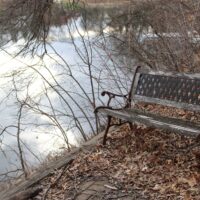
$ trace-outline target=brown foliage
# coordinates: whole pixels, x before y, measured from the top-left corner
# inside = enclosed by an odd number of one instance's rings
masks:
[[[125,193],[137,191],[141,194],[141,197],[149,199],[183,199],[187,200],[192,199],[198,199],[200,194],[199,186],[200,184],[200,172],[199,168],[200,164],[199,160],[200,150],[195,140],[170,133],[163,133],[152,128],[147,128],[135,126],[133,132],[130,132],[127,126],[122,126],[122,127],[112,132],[109,137],[108,146],[104,147],[98,144],[91,152],[83,152],[77,157],[56,185],[49,192],[47,199],[63,198],[64,195],[68,195],[69,199],[73,199],[73,194],[79,191],[79,186],[86,180],[98,180],[104,177],[117,188]],[[57,175],[56,174],[48,178],[41,183],[40,184],[45,188],[48,182],[55,179]]]

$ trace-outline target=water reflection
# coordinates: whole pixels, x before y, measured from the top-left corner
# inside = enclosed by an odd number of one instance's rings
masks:
[[[0,154],[1,162],[0,172],[4,172],[20,168],[19,155],[17,139],[19,112],[20,107],[23,106],[22,114],[20,120],[20,144],[23,151],[23,158],[25,162],[25,166],[36,165],[42,161],[50,152],[62,150],[63,148],[72,147],[88,138],[88,134],[94,135],[96,130],[95,127],[95,120],[93,112],[94,106],[94,102],[93,95],[95,95],[95,104],[103,103],[98,94],[105,88],[116,90],[124,93],[128,87],[127,83],[130,77],[126,74],[123,78],[121,69],[116,67],[121,64],[117,61],[112,61],[110,55],[102,49],[102,44],[108,43],[111,48],[109,40],[106,42],[101,33],[105,34],[111,31],[107,27],[112,27],[108,24],[112,21],[108,13],[112,11],[99,10],[99,12],[95,14],[88,15],[86,11],[63,19],[62,15],[58,15],[61,20],[60,24],[53,21],[45,38],[45,48],[46,54],[41,53],[44,49],[38,46],[36,51],[35,45],[41,44],[43,32],[37,30],[37,36],[30,42],[30,35],[22,34],[21,30],[14,28],[2,33],[3,37],[12,39],[4,47],[0,53],[0,61],[1,73],[0,85],[2,92],[0,98],[5,100],[0,104],[1,114],[0,119],[3,133],[1,136],[1,145],[2,153]],[[28,42],[28,46],[27,50],[36,53],[24,55],[12,56],[18,54]],[[118,76],[122,79],[113,79]]]

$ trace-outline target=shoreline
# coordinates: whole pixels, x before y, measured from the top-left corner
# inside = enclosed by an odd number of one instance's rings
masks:
[[[13,198],[14,199],[18,198],[18,196],[23,190],[25,193],[26,189],[27,191],[43,179],[48,176],[56,170],[60,169],[61,168],[66,165],[70,164],[76,157],[80,152],[89,151],[97,144],[98,144],[101,139],[102,139],[104,132],[103,130],[102,132],[88,140],[88,141],[84,143],[78,147],[74,148],[71,152],[61,155],[57,160],[53,160],[43,167],[36,169],[34,173],[30,174],[30,176],[26,179],[16,179],[16,182],[11,185],[11,186],[0,191],[0,200],[9,200]],[[111,131],[113,130],[115,129],[111,129]]]
[[[84,3],[85,8],[86,7],[93,8],[98,7],[109,8],[113,7],[111,8],[116,7],[127,6],[131,4],[131,1],[124,1],[122,2],[111,2],[97,3],[86,3],[88,2]]]

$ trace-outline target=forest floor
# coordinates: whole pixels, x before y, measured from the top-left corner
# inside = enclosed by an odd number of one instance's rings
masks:
[[[107,145],[102,147],[101,140],[90,150],[80,152],[74,160],[70,164],[63,167],[53,173],[38,183],[42,190],[34,199],[44,199],[89,200],[93,199],[98,200],[103,199],[107,200],[116,199],[129,200],[134,199],[141,200],[145,199],[152,200],[168,199],[179,200],[197,200],[200,196],[200,144],[197,140],[176,134],[164,132],[153,128],[147,128],[143,126],[135,126],[131,132],[128,126],[124,125],[109,133]]]
[[[135,125],[131,131],[127,125],[124,125],[111,129],[108,135],[107,146],[102,146],[102,133],[94,138],[83,146],[69,155],[65,155],[59,160],[53,162],[52,167],[49,163],[50,172],[43,170],[43,179],[40,172],[36,177],[35,181],[29,182],[22,184],[29,189],[30,193],[33,193],[33,186],[39,188],[33,196],[32,200],[48,199],[51,200],[63,199],[68,200],[107,200],[117,199],[122,200],[179,200],[198,200],[200,196],[200,143],[199,138],[192,138],[169,132],[165,132],[157,129],[146,127],[142,125]],[[165,115],[185,119],[192,121],[199,121],[200,116],[192,112],[187,112],[178,109],[148,105],[149,106],[139,105],[140,109],[144,109],[155,113],[161,112]],[[15,200],[23,200],[27,199],[19,195],[10,199]]]

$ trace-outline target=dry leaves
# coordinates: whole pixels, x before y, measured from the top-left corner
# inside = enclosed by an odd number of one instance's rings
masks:
[[[138,191],[144,198],[152,200],[168,199],[187,200],[195,200],[200,199],[200,148],[197,142],[193,139],[170,133],[164,133],[158,130],[151,128],[147,128],[134,126],[134,130],[131,132],[127,126],[123,125],[109,135],[107,146],[98,145],[89,153],[81,152],[61,178],[59,182],[50,190],[47,196],[47,199],[64,199],[67,194],[68,199],[74,199],[75,195],[79,190],[80,184],[87,180],[97,180],[105,177],[111,184],[113,188],[120,188],[124,191]],[[49,177],[40,183],[44,188],[48,186],[49,182],[56,180],[53,177]],[[185,117],[184,111],[180,111],[179,116]]]

